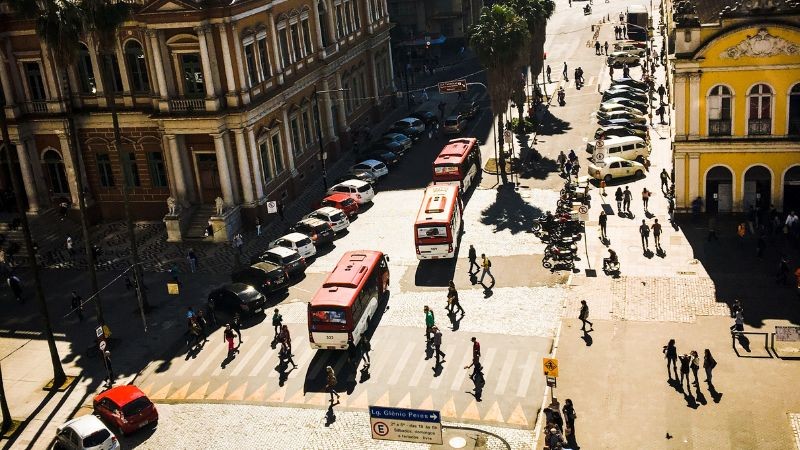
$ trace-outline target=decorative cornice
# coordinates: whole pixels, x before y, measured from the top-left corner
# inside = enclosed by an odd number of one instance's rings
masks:
[[[768,57],[780,55],[795,55],[800,54],[800,46],[781,37],[771,35],[766,28],[761,28],[755,36],[748,35],[746,39],[720,53],[720,58],[725,59],[738,59],[741,57]]]

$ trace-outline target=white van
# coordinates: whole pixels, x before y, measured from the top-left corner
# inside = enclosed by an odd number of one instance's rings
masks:
[[[606,157],[617,157],[628,160],[635,160],[643,163],[645,158],[649,157],[650,151],[649,145],[641,138],[634,136],[628,136],[624,137],[613,137],[603,140],[603,146],[598,150]],[[587,144],[587,152],[594,154],[596,145],[595,141],[590,140]]]

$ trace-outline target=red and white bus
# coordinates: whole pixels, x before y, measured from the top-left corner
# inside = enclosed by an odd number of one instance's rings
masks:
[[[480,149],[476,138],[460,138],[451,140],[443,149],[433,163],[433,184],[457,184],[460,188],[463,193],[479,178],[481,171],[481,158]]]
[[[418,213],[414,227],[414,234],[417,258],[421,260],[450,258],[454,257],[459,241],[463,223],[463,205],[461,199],[459,186],[455,184],[447,185],[430,185],[426,188],[421,206]]]
[[[376,313],[380,296],[388,290],[389,280],[388,256],[379,251],[367,250],[359,250],[345,253],[319,289],[308,306],[308,317],[309,339],[311,347],[315,349],[326,349],[347,350],[349,340],[353,340],[354,344],[358,344],[362,334],[367,330],[370,320]]]

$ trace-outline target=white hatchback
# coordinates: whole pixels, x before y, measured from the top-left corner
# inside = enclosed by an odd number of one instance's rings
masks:
[[[375,193],[370,184],[366,182],[358,180],[347,180],[330,187],[325,196],[331,195],[335,193],[342,193],[347,195],[360,205],[367,203],[373,200]]]
[[[322,207],[303,217],[306,218],[313,217],[321,220],[329,224],[335,233],[345,230],[349,225],[350,223],[345,213],[339,209],[331,207]]]
[[[590,176],[598,180],[603,180],[608,184],[614,179],[630,177],[641,178],[645,172],[645,166],[639,162],[626,160],[618,157],[607,157],[601,162],[590,163],[588,167],[588,172]]]
[[[387,166],[383,162],[373,159],[369,159],[355,165],[351,167],[351,173],[356,174],[363,173],[367,173],[371,175],[376,179],[384,178],[389,173]]]
[[[56,440],[59,447],[71,450],[116,450],[121,448],[116,436],[111,432],[99,418],[93,415],[86,415],[68,421],[56,430]]]
[[[288,248],[297,252],[304,258],[308,258],[316,254],[316,249],[311,239],[304,234],[294,232],[296,233],[290,233],[273,241],[269,244],[269,248],[282,247]]]

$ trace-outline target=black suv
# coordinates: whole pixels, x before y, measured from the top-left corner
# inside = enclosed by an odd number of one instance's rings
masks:
[[[419,110],[409,115],[409,117],[416,118],[424,122],[427,128],[428,128],[435,124],[439,124],[439,119],[436,113],[426,110]]]
[[[299,232],[309,237],[316,247],[330,243],[334,240],[334,232],[329,224],[321,220],[314,218],[308,218],[298,221],[290,230],[293,232]]]
[[[260,262],[246,268],[244,268],[231,274],[231,280],[235,283],[242,283],[253,286],[260,291],[266,293],[276,292],[285,288],[289,285],[289,276],[283,268],[275,264],[267,262]]]

